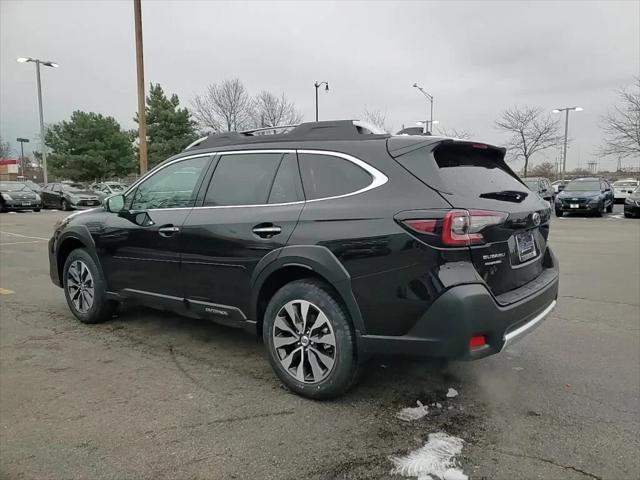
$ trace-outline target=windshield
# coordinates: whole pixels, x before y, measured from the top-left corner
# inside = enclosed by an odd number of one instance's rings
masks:
[[[62,190],[65,191],[72,192],[76,192],[84,190],[84,187],[80,184],[62,184]]]
[[[13,191],[30,190],[24,183],[12,182],[0,182],[0,191]]]
[[[577,191],[600,191],[600,181],[571,181],[566,187],[564,191],[566,192]]]
[[[528,188],[534,191],[537,191],[538,189],[538,181],[536,180],[527,179],[523,179],[523,181]]]
[[[638,182],[636,181],[617,181],[612,185],[615,187],[636,187],[638,184]]]

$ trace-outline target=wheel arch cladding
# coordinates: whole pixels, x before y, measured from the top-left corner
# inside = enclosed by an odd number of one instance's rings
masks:
[[[325,246],[292,246],[283,248],[276,259],[256,268],[251,283],[251,318],[256,320],[257,334],[261,335],[264,312],[269,301],[277,290],[289,282],[305,278],[315,278],[323,281],[333,290],[348,312],[357,335],[365,332],[361,314],[351,288],[351,278],[339,261]]]
[[[56,256],[58,269],[58,274],[61,285],[63,285],[63,271],[66,260],[72,251],[79,248],[85,248],[91,256],[100,270],[100,273],[103,274],[100,262],[99,262],[95,253],[95,245],[91,236],[88,230],[85,226],[71,227],[63,233],[57,248]]]

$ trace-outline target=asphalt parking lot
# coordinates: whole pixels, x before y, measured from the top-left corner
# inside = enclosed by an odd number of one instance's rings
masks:
[[[465,440],[460,460],[463,471],[473,479],[628,479],[640,476],[640,220],[623,218],[620,204],[605,218],[554,217],[550,242],[561,262],[561,287],[558,307],[540,328],[502,354],[472,363],[454,363],[444,371],[423,360],[381,358],[371,362],[361,384],[340,400],[314,403],[284,391],[267,363],[262,346],[246,334],[228,328],[144,309],[127,309],[111,322],[94,326],[80,325],[70,314],[61,291],[49,281],[46,244],[55,223],[65,212],[0,214],[0,478],[183,479],[365,479],[396,478],[390,458],[421,447],[430,433],[445,432]],[[424,418],[406,423],[396,417],[399,410],[417,403],[435,404]],[[448,388],[455,388],[459,396],[446,398]]]

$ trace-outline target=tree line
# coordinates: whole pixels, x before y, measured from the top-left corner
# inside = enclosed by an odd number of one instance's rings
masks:
[[[204,93],[195,97],[189,108],[181,107],[177,94],[167,95],[159,84],[151,84],[146,100],[149,166],[153,167],[165,159],[178,153],[198,137],[210,132],[235,131],[255,128],[296,124],[302,122],[302,114],[284,93],[277,95],[264,90],[252,96],[238,78],[208,86]],[[123,129],[113,117],[93,112],[74,111],[70,119],[49,126],[45,134],[45,143],[50,150],[49,167],[52,174],[58,177],[81,181],[125,176],[137,170],[136,131]],[[510,160],[522,160],[524,164],[523,174],[551,177],[556,168],[549,161],[530,170],[531,157],[557,144],[561,133],[558,120],[538,107],[514,106],[504,110],[494,127],[509,135],[507,145]],[[626,157],[640,155],[640,78],[635,78],[633,88],[618,91],[618,103],[600,120],[604,138],[599,154]],[[360,118],[390,132],[385,113],[365,108]],[[437,134],[467,139],[472,135],[467,130],[436,130]],[[9,155],[11,147],[0,138],[0,148],[3,158]]]

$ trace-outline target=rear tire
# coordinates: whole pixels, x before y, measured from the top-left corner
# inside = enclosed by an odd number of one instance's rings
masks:
[[[356,382],[360,368],[357,359],[354,330],[349,315],[337,296],[327,284],[317,280],[308,279],[291,282],[278,290],[269,302],[264,316],[263,337],[270,363],[276,374],[287,388],[304,397],[315,399],[327,399],[341,396]]]
[[[41,209],[40,208],[36,208],[32,211],[36,212],[36,213],[41,211]]]
[[[64,211],[71,211],[71,207],[69,203],[66,199],[62,199],[61,204],[61,209]]]
[[[562,210],[556,209],[555,208],[555,213],[556,217],[562,217],[564,213]]]
[[[628,213],[624,213],[624,217],[627,218],[632,218],[632,215]]]
[[[85,249],[79,248],[72,251],[66,259],[63,271],[63,286],[66,300],[71,311],[81,323],[92,324],[101,323],[110,319],[115,311],[116,302],[106,299],[106,284],[100,270],[91,256]]]

